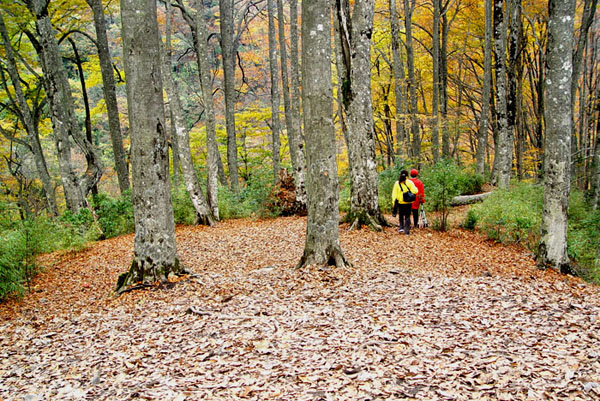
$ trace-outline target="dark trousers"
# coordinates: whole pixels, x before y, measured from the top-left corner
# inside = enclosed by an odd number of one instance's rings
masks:
[[[415,228],[418,227],[419,213],[419,209],[412,209],[412,213],[413,217],[414,225]]]
[[[412,204],[399,204],[399,229],[404,231],[404,233],[408,235],[410,231],[410,216],[411,212]]]

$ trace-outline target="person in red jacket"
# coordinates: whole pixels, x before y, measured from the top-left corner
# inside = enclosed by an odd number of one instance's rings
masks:
[[[421,180],[417,178],[418,174],[418,170],[412,169],[410,172],[410,180],[414,183],[418,190],[417,198],[412,204],[412,210],[414,225],[415,228],[418,227],[419,209],[421,204],[425,203],[425,195],[424,186]]]

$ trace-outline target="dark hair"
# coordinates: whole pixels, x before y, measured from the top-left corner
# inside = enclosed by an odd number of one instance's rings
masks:
[[[406,170],[402,170],[400,174],[399,180],[398,178],[399,183],[405,182],[407,177],[408,177],[408,171]]]

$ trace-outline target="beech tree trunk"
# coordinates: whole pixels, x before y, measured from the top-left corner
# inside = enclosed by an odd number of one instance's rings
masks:
[[[86,0],[93,12],[95,30],[96,32],[96,42],[103,84],[103,92],[106,105],[110,137],[114,156],[115,170],[117,174],[121,195],[130,188],[129,177],[129,169],[126,162],[122,136],[113,70],[106,29],[105,17],[103,11],[102,0]]]
[[[49,103],[63,186],[68,209],[75,213],[87,206],[86,196],[101,177],[103,170],[101,159],[98,153],[94,147],[81,132],[74,111],[74,104],[66,72],[55,36],[55,32],[51,24],[47,9],[47,3],[43,0],[32,0],[26,3],[36,19],[35,23],[39,41],[38,49],[44,74],[44,82]],[[78,177],[71,163],[70,146],[69,140],[70,136],[84,153],[87,163],[87,168],[81,177]]]
[[[301,125],[300,106],[300,86],[298,46],[298,17],[297,0],[290,0],[290,54],[291,92],[290,105],[294,130],[296,137],[296,144],[295,148],[296,155],[297,167],[294,173],[296,189],[296,199],[303,204],[307,203],[306,184],[306,170],[305,141]]]
[[[521,136],[521,130],[519,126],[519,108],[521,95],[520,91],[523,72],[523,66],[521,54],[522,34],[521,0],[509,0],[510,24],[510,33],[508,41],[508,52],[509,56],[508,63],[508,79],[507,102],[507,114],[508,130],[513,140],[515,152],[515,157],[518,176],[520,177],[521,147],[519,140]],[[513,158],[511,154],[511,163]]]
[[[173,105],[168,102],[165,104],[166,120],[171,130],[167,130],[167,139],[171,153],[172,165],[173,173],[172,184],[177,190],[181,183],[181,174],[176,132],[175,119],[173,111]],[[165,2],[166,15],[165,18],[165,57],[168,62],[164,63],[166,69],[163,74],[167,73],[172,74],[171,70],[172,48],[172,20],[173,12],[171,2]]]
[[[596,138],[594,146],[594,151],[592,163],[592,177],[591,177],[593,192],[592,197],[593,195],[592,205],[595,210],[600,209],[600,135],[597,133],[600,132],[600,118],[598,118],[596,124],[596,132],[597,130]],[[597,107],[600,108],[600,102],[599,102]],[[600,247],[599,250],[600,253]]]
[[[296,135],[292,121],[290,98],[290,90],[288,70],[287,45],[286,42],[284,17],[282,0],[276,0],[277,16],[277,20],[279,52],[281,68],[282,93],[284,102],[284,109],[285,123],[288,139],[290,153],[290,157],[293,171],[295,171],[297,165],[296,154],[293,149],[296,147]]]
[[[305,245],[304,252],[297,266],[299,268],[309,265],[333,265],[344,268],[346,262],[340,246],[339,237],[338,180],[337,172],[335,139],[333,120],[333,98],[331,78],[331,17],[328,0],[302,1],[302,59],[303,79],[302,94],[304,110],[304,124],[306,137],[308,213]]]
[[[196,223],[210,226],[214,225],[214,221],[213,212],[209,207],[206,200],[197,178],[192,158],[189,142],[189,132],[179,97],[178,86],[171,73],[171,63],[166,51],[162,51],[161,54],[163,62],[163,66],[162,70],[164,86],[169,102],[174,130],[173,135],[175,137],[176,151],[179,156],[179,162],[181,167],[186,188],[196,212]]]
[[[291,103],[290,88],[288,69],[288,62],[285,36],[283,6],[282,0],[277,0],[277,9],[279,42],[281,65],[282,89],[284,102],[285,118],[293,174],[295,178],[296,200],[306,206],[305,183],[298,184],[301,178],[304,182],[304,175],[305,165],[304,154],[300,155],[301,150],[298,143],[299,139],[298,130],[299,126],[294,120],[294,115]],[[302,169],[300,176],[296,173]],[[304,193],[299,195],[300,190]]]
[[[280,166],[280,123],[279,112],[280,98],[278,82],[278,69],[276,35],[274,23],[274,15],[276,12],[275,0],[268,0],[268,32],[269,54],[269,61],[271,84],[271,109],[272,115],[271,119],[272,141],[272,152],[273,164],[274,180],[278,181]]]
[[[207,44],[208,38],[206,23],[204,19],[204,9],[201,0],[196,0],[196,14],[195,19],[196,37],[195,44],[200,77],[200,81],[206,114],[205,122],[206,126],[207,156],[207,186],[208,204],[214,216],[218,218],[219,214],[218,207],[218,165],[220,157],[217,144],[216,135],[216,123],[213,100],[212,85],[210,77],[210,66],[208,48]],[[237,178],[237,166],[235,166],[235,173]],[[230,169],[230,179],[233,183],[231,173]]]
[[[507,40],[507,33],[506,22],[504,16],[504,8],[505,0],[494,0],[494,35],[496,86],[497,139],[495,143],[495,152],[492,182],[501,188],[508,188],[511,175],[512,163],[512,158],[513,136],[508,123],[507,110],[507,71],[506,62]]]
[[[510,0],[508,3],[508,10],[510,17],[510,34],[507,42],[508,50],[507,91],[507,130],[511,141],[509,145],[511,149],[510,156],[510,172],[512,169],[513,147],[517,148],[517,158],[519,154],[518,149],[518,145],[515,140],[515,132],[517,128],[517,115],[519,79],[522,75],[519,70],[522,66],[520,59],[521,25],[521,0]]]
[[[116,291],[123,291],[128,286],[138,281],[147,284],[157,281],[166,281],[170,273],[181,274],[183,270],[178,259],[174,232],[174,222],[170,191],[168,168],[168,147],[166,136],[159,46],[160,40],[157,21],[156,1],[152,0],[121,0],[121,10],[123,50],[127,82],[128,116],[129,114],[132,160],[134,220],[135,224],[134,257],[130,270],[119,277]]]
[[[234,46],[234,5],[233,0],[219,0],[221,42],[223,66],[224,80],[225,115],[227,138],[227,161],[228,165],[231,189],[236,194],[239,190],[239,181],[237,155],[237,143],[235,123],[235,58],[236,50]]]
[[[401,167],[404,163],[405,159],[406,137],[406,104],[405,93],[406,89],[404,65],[400,54],[399,33],[400,31],[398,14],[396,4],[396,0],[389,0],[390,17],[392,54],[393,59],[392,66],[394,78],[394,90],[396,102],[396,134],[395,163]]]
[[[407,60],[408,90],[409,100],[407,103],[411,124],[412,146],[410,155],[413,159],[418,160],[420,156],[420,143],[419,122],[417,116],[417,91],[415,77],[414,52],[412,36],[412,16],[415,6],[415,0],[404,0],[404,13],[406,44],[405,42]]]
[[[49,173],[39,138],[39,134],[38,127],[27,101],[20,83],[20,76],[18,70],[13,48],[1,13],[0,14],[0,33],[4,45],[7,68],[10,77],[14,88],[17,106],[20,112],[19,117],[23,126],[27,133],[27,141],[34,158],[37,171],[43,186],[49,213],[54,216],[58,216],[58,210],[55,192],[51,177]]]
[[[451,24],[458,13],[458,9],[451,19],[448,18],[449,7],[455,2],[452,1],[447,1],[441,11],[441,26],[440,69],[439,80],[440,98],[439,103],[440,107],[442,136],[442,158],[451,158],[449,123],[448,118],[448,38]]]
[[[545,87],[545,102],[546,139],[544,151],[544,195],[538,264],[543,268],[549,267],[564,272],[570,272],[569,259],[567,253],[567,223],[570,183],[570,153],[572,121],[571,84],[573,63],[572,54],[574,38],[574,2],[559,0],[549,0],[549,13],[547,59],[547,73]]]
[[[576,47],[573,56],[573,73],[571,87],[571,92],[572,111],[575,112],[575,101],[580,77],[584,51],[587,45],[588,39],[588,32],[595,18],[598,0],[585,0],[582,20]],[[577,131],[575,128],[575,121],[573,116],[573,125],[571,143],[571,154],[577,154],[578,150],[577,141]],[[577,168],[575,160],[571,160],[571,175],[574,179],[577,175]],[[579,131],[580,138],[583,137],[584,133]],[[584,104],[580,104],[580,108],[584,108]]]
[[[94,144],[91,123],[91,112],[85,79],[83,68],[83,62],[81,58],[75,41],[70,36],[68,40],[72,47],[74,54],[74,61],[76,65],[81,87],[82,99],[84,106],[84,110],[85,114],[84,121],[85,138],[89,144]],[[98,188],[96,183],[91,188],[92,195],[98,195]]]
[[[485,172],[485,154],[487,146],[487,142],[489,126],[490,106],[490,94],[492,77],[491,56],[492,50],[491,46],[492,28],[492,0],[485,0],[485,27],[484,50],[484,70],[483,81],[482,104],[479,125],[476,158],[476,173],[483,175]]]
[[[432,77],[432,85],[433,89],[432,94],[432,154],[434,163],[439,162],[439,108],[440,68],[439,70],[440,52],[440,0],[433,0],[433,22],[432,45],[433,72]]]
[[[378,232],[384,226],[388,225],[379,208],[375,151],[375,138],[372,109],[370,61],[371,37],[373,26],[374,0],[357,1],[350,17],[348,2],[338,3],[340,7],[337,13],[342,43],[342,49],[350,52],[344,55],[343,59],[349,72],[349,80],[343,84],[343,103],[348,124],[347,144],[351,183],[350,210],[343,220],[350,222],[352,228],[365,224]]]

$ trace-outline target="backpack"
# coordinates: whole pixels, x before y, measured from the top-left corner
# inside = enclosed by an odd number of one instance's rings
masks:
[[[407,190],[405,193],[403,190],[403,201],[409,203],[411,203],[415,201],[416,199],[416,194],[412,193],[406,184]],[[399,185],[402,187],[402,184]]]

